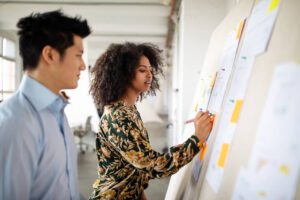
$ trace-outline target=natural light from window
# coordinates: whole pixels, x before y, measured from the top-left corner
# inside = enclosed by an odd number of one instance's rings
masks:
[[[16,45],[13,41],[3,37],[0,37],[0,101],[6,99],[11,96],[14,92],[16,88]]]

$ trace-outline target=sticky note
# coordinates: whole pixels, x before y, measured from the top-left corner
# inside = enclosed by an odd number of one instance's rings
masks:
[[[194,111],[197,112],[198,110],[198,103],[197,103],[194,108]]]
[[[266,197],[267,195],[266,191],[257,191],[257,195],[261,197]]]
[[[276,9],[277,8],[278,8],[280,1],[281,0],[272,0],[269,5],[268,10],[269,13]]]
[[[242,108],[243,100],[239,100],[241,99],[237,100],[236,99],[235,105],[231,118],[231,123],[237,123],[241,109]]]
[[[210,83],[210,87],[213,87],[216,79],[217,73],[216,72],[212,75]]]
[[[246,19],[242,20],[239,24],[236,36],[236,39],[240,39],[244,25],[245,21],[245,20]]]
[[[285,175],[289,175],[289,167],[285,165],[281,165],[279,169],[280,172]]]
[[[200,160],[203,161],[207,150],[207,145],[205,144],[203,149],[200,154]]]
[[[222,145],[222,146],[219,158],[217,163],[218,167],[224,168],[226,159],[229,151],[229,144],[225,144],[227,143],[223,144]]]

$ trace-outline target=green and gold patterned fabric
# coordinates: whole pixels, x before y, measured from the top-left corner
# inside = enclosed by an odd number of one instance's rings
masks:
[[[148,134],[138,111],[135,106],[126,106],[121,101],[104,107],[104,112],[99,125],[99,131],[96,138],[96,145],[98,161],[98,177],[93,186],[94,190],[89,199],[139,199],[143,191],[148,185],[149,179],[167,177],[177,172],[183,166],[192,160],[192,159],[199,151],[198,145],[199,140],[196,136],[192,136],[184,143],[170,148],[169,153],[159,153],[152,148],[149,142]]]

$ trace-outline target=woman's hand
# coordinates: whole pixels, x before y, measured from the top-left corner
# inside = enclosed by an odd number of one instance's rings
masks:
[[[204,112],[200,112],[202,111],[198,112],[194,120],[195,131],[195,135],[197,136],[201,143],[205,142],[209,135],[211,131],[212,127],[211,118],[208,111]]]
[[[145,195],[144,191],[143,190],[140,200],[147,200],[146,196]]]

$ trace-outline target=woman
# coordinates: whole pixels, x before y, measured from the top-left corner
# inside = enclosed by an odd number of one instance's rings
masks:
[[[98,162],[98,173],[99,177],[93,186],[95,190],[89,199],[146,199],[143,191],[148,185],[149,179],[166,177],[173,174],[190,161],[199,151],[208,136],[211,129],[210,118],[208,113],[199,112],[194,121],[196,134],[192,136],[183,144],[170,148],[170,153],[164,154],[154,151],[149,143],[148,134],[139,113],[136,108],[135,103],[137,100],[141,100],[149,94],[155,94],[155,90],[159,88],[157,76],[162,73],[162,66],[161,51],[155,46],[151,44],[140,44],[127,43],[123,44],[114,44],[110,45],[106,52],[98,59],[92,71],[93,78],[90,91],[93,96],[96,105],[104,110],[99,126],[99,131],[96,138],[96,143]]]

